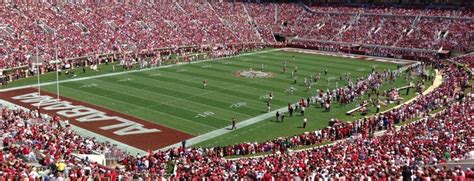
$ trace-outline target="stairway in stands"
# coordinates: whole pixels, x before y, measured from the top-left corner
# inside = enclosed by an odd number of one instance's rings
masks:
[[[406,33],[401,33],[401,36],[399,38],[392,46],[397,46],[397,45],[401,40],[415,31],[416,26],[420,19],[421,18],[419,14],[418,16],[416,16],[411,25],[409,29],[406,29]]]
[[[221,23],[225,25],[227,29],[233,33],[235,37],[237,37],[238,38],[241,43],[242,41],[242,40],[240,36],[238,36],[238,34],[232,29],[230,24],[223,18],[219,15],[210,2],[206,2],[211,9],[219,20],[221,21]]]
[[[250,15],[247,8],[245,2],[243,5],[243,9],[247,17],[248,21],[251,26],[251,27],[255,32],[257,36],[263,44],[264,42],[264,41],[258,29],[258,25],[256,23]]]

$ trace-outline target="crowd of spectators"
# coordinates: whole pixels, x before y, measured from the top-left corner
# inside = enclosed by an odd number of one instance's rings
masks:
[[[242,42],[251,42],[253,43],[258,42],[262,42],[262,40],[256,32],[253,22],[251,22],[250,16],[244,10],[244,3],[219,3],[215,2],[217,3],[212,3],[212,6],[218,16],[224,19],[224,23],[235,33]]]
[[[474,54],[473,53],[467,54],[460,56],[454,57],[448,60],[459,64],[462,64],[466,66],[471,69],[474,68]]]
[[[472,47],[469,43],[474,29],[471,9],[455,9],[431,7],[359,6],[309,4],[307,10],[301,4],[289,3],[193,2],[174,2],[130,4],[109,2],[98,4],[65,3],[61,4],[1,4],[0,9],[0,23],[2,43],[0,65],[1,69],[32,65],[38,53],[41,62],[47,63],[57,55],[60,59],[80,57],[111,52],[150,49],[188,45],[221,45],[243,43],[263,43],[272,44],[276,43],[275,34],[318,40],[390,46],[436,50],[440,48],[467,51]]]
[[[421,18],[416,22],[416,26],[412,29],[408,30],[407,34],[400,39],[395,45],[401,47],[411,48],[426,49],[435,49],[440,47],[433,46],[438,43],[441,38],[437,33],[438,33],[445,29],[451,20],[438,18]]]
[[[308,3],[309,8],[316,12],[337,13],[349,13],[374,14],[397,15],[403,15],[416,16],[420,15],[427,16],[436,16],[447,17],[451,16],[458,17],[472,17],[472,9],[464,7],[452,7],[444,6],[446,7],[428,6],[420,6],[412,5],[414,6],[394,5],[360,5],[350,4],[346,5],[342,4],[326,4],[312,3]]]
[[[440,39],[440,45],[445,49],[449,50],[466,51],[472,50],[473,45],[472,42],[473,36],[472,38],[472,33],[474,30],[473,20],[466,20],[458,21],[454,20],[449,23],[449,25],[442,35],[444,38]]]
[[[179,2],[179,3],[186,13],[189,14],[189,17],[194,19],[196,23],[197,23],[199,27],[203,28],[206,33],[206,38],[208,38],[209,44],[235,44],[239,43],[238,34],[234,34],[224,22],[220,20],[218,15],[214,13],[213,9],[210,3],[205,3],[183,2]]]
[[[300,37],[318,40],[330,40],[347,43],[362,43],[375,45],[394,46],[406,48],[413,48],[433,50],[437,50],[442,47],[449,50],[469,51],[470,47],[467,43],[471,35],[474,30],[472,26],[472,16],[466,16],[460,12],[468,12],[468,10],[461,9],[437,8],[428,8],[424,7],[418,8],[374,6],[354,6],[332,5],[321,5],[317,4],[308,6],[312,11],[317,13],[318,18],[311,18],[309,22],[305,19],[301,19],[304,24],[316,25],[309,33],[306,31],[301,32],[295,31]],[[446,17],[463,17],[460,19],[450,19]],[[332,18],[320,18],[325,16],[329,16]]]
[[[275,42],[275,39],[273,35],[273,27],[277,26],[277,19],[276,8],[278,8],[277,4],[271,4],[269,3],[265,4],[249,3],[243,5],[247,7],[249,14],[253,19],[257,27],[256,27],[264,41],[270,43]]]
[[[438,59],[436,56],[436,51],[422,50],[416,51],[408,49],[400,48],[387,47],[371,46],[361,45],[341,44],[334,42],[326,42],[316,41],[309,39],[295,39],[286,46],[301,48],[313,49],[317,50],[324,51],[340,52],[356,54],[373,56],[394,58],[416,60],[425,61]]]
[[[363,51],[364,51],[366,55],[377,56],[385,57],[398,58],[405,59],[420,60],[424,61],[429,60],[436,60],[436,52],[432,51],[414,51],[407,49],[395,49],[387,47],[363,47],[359,49]]]
[[[74,176],[70,178],[76,178],[81,176],[91,176],[100,172],[103,166],[83,158],[78,157],[77,154],[105,154],[119,149],[110,144],[99,142],[92,137],[84,137],[79,135],[73,131],[67,122],[60,123],[59,117],[53,117],[40,113],[36,110],[29,110],[15,106],[10,108],[3,106],[1,108],[1,122],[0,129],[2,144],[2,151],[0,151],[0,177],[4,179],[13,180],[17,180],[20,178],[29,178],[33,180],[41,178],[57,177],[59,172],[64,176]]]
[[[292,35],[293,33],[292,28],[295,28],[293,24],[296,24],[298,20],[301,16],[304,11],[298,4],[290,3],[285,3],[281,4],[278,4],[278,6],[276,9],[277,13],[276,18],[276,26],[272,28],[274,33],[278,33],[286,35]]]
[[[378,26],[374,26],[374,31],[372,31],[364,43],[367,44],[382,45],[387,46],[391,46],[395,44],[399,38],[399,34],[406,33],[406,29],[410,28],[414,19],[414,17],[398,17],[394,18],[386,17],[382,20],[382,24]]]
[[[370,37],[373,33],[374,35],[379,33],[378,26],[383,20],[383,18],[379,16],[360,16],[356,21],[352,23],[351,27],[354,26],[358,27],[356,28],[352,28],[348,27],[348,30],[341,33],[341,35],[336,37],[334,40],[335,41],[359,43],[358,44],[364,43],[364,40],[368,37]]]

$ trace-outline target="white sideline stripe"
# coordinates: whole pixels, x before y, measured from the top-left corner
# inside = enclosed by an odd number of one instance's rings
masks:
[[[93,137],[100,142],[106,142],[106,141],[113,145],[114,144],[118,146],[121,150],[131,154],[135,155],[140,152],[140,155],[144,155],[148,153],[147,152],[129,145],[123,143],[107,137],[103,136],[91,131],[90,131],[71,124],[71,129],[78,134],[81,135],[88,137]],[[4,106],[14,110],[15,105],[22,109],[28,110],[28,109],[19,105],[14,104],[10,102],[0,99],[0,106]],[[61,124],[64,124],[63,120]]]
[[[235,130],[230,130],[230,125],[225,127],[197,136],[190,139],[186,140],[186,146],[188,146],[196,144],[210,139],[233,131]],[[247,126],[257,123],[275,116],[277,111],[281,113],[283,113],[287,112],[287,107],[284,107],[258,116],[239,122],[236,125],[237,129],[241,129]],[[179,142],[160,149],[155,151],[163,150],[161,151],[164,151],[173,148],[179,147],[181,146],[181,142]]]
[[[80,81],[92,79],[105,77],[119,75],[132,73],[146,71],[171,67],[186,65],[189,65],[189,63],[183,63],[179,64],[174,64],[157,67],[135,70],[125,71],[113,73],[104,74],[100,75],[84,77],[66,80],[62,80],[58,83],[63,83]],[[191,62],[190,64],[194,64],[207,62],[215,60],[219,60],[237,57],[252,55],[271,52],[278,51],[282,50],[282,47],[277,49],[266,50],[254,52],[241,54],[235,56],[231,56],[219,58],[209,59]],[[28,85],[10,88],[4,89],[0,89],[0,92],[4,92],[9,91],[36,87],[39,85],[37,84],[30,84],[32,85]],[[50,82],[40,83],[40,86],[43,86],[56,84],[56,81],[52,81],[54,82]]]
[[[435,78],[432,85],[423,91],[422,94],[423,96],[428,94],[430,93],[439,87],[443,82],[443,77],[437,69],[435,69]],[[416,95],[416,96],[407,101],[403,102],[403,104],[398,105],[387,110],[382,112],[383,113],[388,112],[394,109],[396,109],[404,105],[409,104],[418,99],[421,95]]]

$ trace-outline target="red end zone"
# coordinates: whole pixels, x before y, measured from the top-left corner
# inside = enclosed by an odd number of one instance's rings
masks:
[[[156,150],[164,147],[193,137],[192,135],[143,120],[136,117],[114,111],[98,106],[68,98],[64,97],[58,102],[56,100],[56,95],[46,92],[41,91],[41,97],[38,93],[37,89],[29,88],[4,92],[0,92],[0,99],[19,105],[26,108],[32,108],[36,109],[40,101],[40,112],[44,114],[60,116],[63,120],[67,119],[71,124],[125,144],[145,151],[149,150]]]

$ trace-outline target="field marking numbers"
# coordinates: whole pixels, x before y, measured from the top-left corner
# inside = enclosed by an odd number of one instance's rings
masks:
[[[229,108],[236,108],[243,107],[247,106],[247,103],[245,102],[237,102],[237,103],[230,105]]]
[[[163,75],[161,73],[157,73],[155,74],[151,74],[148,76],[152,77],[161,76]]]
[[[269,95],[263,95],[259,97],[259,100],[268,100],[269,99]]]
[[[80,86],[79,88],[85,88],[98,87],[98,85],[94,83],[90,84],[88,84]]]
[[[120,82],[132,81],[134,79],[128,78],[123,79],[117,80]]]
[[[289,93],[294,92],[298,90],[296,87],[291,87],[293,88],[289,88],[285,89],[285,93]]]
[[[216,113],[209,111],[205,111],[207,112],[203,112],[196,115],[195,118],[200,118],[198,117],[204,118],[210,116],[212,116]]]

